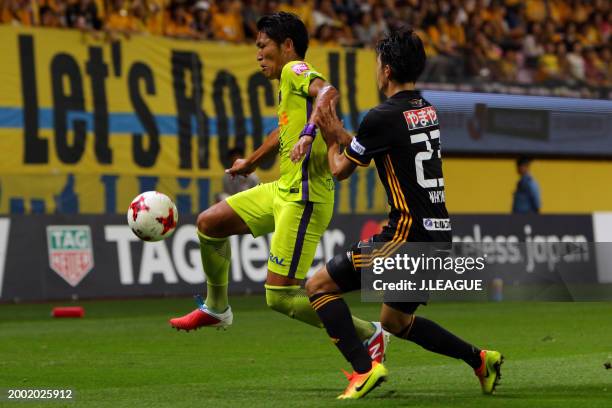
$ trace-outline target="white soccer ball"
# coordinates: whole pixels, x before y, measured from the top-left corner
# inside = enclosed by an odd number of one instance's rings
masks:
[[[171,236],[176,227],[178,219],[178,212],[175,205],[169,197],[156,191],[147,191],[137,196],[130,204],[127,214],[128,225],[137,237],[145,241],[159,241]]]

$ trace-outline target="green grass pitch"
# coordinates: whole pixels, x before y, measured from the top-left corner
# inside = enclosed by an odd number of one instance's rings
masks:
[[[612,370],[604,369],[604,363],[612,359],[612,303],[438,303],[421,308],[418,313],[432,319],[477,345],[502,351],[506,357],[501,384],[495,396],[481,396],[477,379],[463,362],[430,353],[411,343],[392,338],[388,356],[389,381],[360,401],[338,401],[334,399],[347,383],[339,369],[349,367],[322,330],[312,328],[267,309],[262,296],[231,298],[235,316],[233,327],[226,331],[206,329],[188,333],[173,331],[166,319],[194,309],[191,299],[168,299],[80,302],[86,309],[85,319],[53,319],[48,317],[52,304],[18,305],[0,305],[0,388],[3,394],[0,403],[2,407],[36,406],[47,407],[319,407],[323,406],[428,407],[612,407]],[[5,400],[8,388],[70,388],[76,390],[73,402],[17,402]],[[354,298],[350,301],[356,314],[371,319],[376,319],[379,305],[361,304]]]

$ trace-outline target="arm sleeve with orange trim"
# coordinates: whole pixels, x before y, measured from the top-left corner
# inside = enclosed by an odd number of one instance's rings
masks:
[[[344,153],[347,158],[361,166],[368,166],[373,157],[378,154],[387,151],[389,147],[388,142],[381,134],[377,134],[377,129],[384,124],[380,121],[378,113],[373,109],[365,116],[359,127],[357,134],[352,140],[350,144],[345,148]]]

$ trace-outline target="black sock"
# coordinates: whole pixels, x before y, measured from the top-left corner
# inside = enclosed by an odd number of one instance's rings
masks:
[[[475,370],[481,366],[480,349],[464,341],[432,321],[425,318],[414,316],[411,324],[398,334],[398,336],[413,342],[428,350],[436,353],[463,360]]]
[[[371,369],[372,361],[366,349],[358,337],[354,326],[349,308],[340,295],[329,293],[313,295],[310,299],[310,303],[324,325],[328,334],[343,355],[357,373],[366,373]]]

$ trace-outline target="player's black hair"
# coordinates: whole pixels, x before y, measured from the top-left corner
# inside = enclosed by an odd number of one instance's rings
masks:
[[[519,166],[526,165],[530,164],[532,160],[530,157],[524,156],[522,156],[518,158],[516,162],[517,167]]]
[[[270,38],[279,45],[283,43],[289,37],[292,41],[297,54],[300,58],[304,59],[308,48],[309,39],[307,30],[304,24],[297,15],[285,12],[280,12],[272,14],[266,15],[260,18],[257,23],[257,30],[264,33]]]
[[[415,82],[423,72],[426,62],[426,56],[422,42],[418,35],[410,28],[402,27],[393,30],[377,43],[376,51],[381,60],[382,65],[389,65],[391,72],[391,79],[399,83]]]

